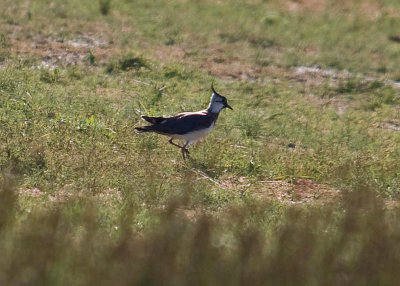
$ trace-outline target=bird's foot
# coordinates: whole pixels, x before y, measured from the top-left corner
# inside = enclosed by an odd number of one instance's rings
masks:
[[[180,150],[182,150],[182,155],[184,160],[187,158],[185,157],[190,157],[189,153],[190,155],[190,153],[188,149],[184,147]]]

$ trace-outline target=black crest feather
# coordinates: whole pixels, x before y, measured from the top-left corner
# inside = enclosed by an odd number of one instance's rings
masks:
[[[211,85],[211,90],[212,88],[213,93],[218,94],[215,90],[213,86],[214,82],[214,80]]]

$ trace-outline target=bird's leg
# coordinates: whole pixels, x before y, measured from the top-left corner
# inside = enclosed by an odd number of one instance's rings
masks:
[[[171,138],[168,142],[173,145],[182,149],[183,148],[185,148],[173,142],[173,138]]]
[[[181,146],[173,142],[173,138],[171,138],[168,142],[173,145],[180,148],[182,153],[183,158],[184,160],[186,159],[186,155],[189,155],[189,152],[187,148],[186,148],[189,144],[191,142],[186,142],[184,146]]]
[[[186,158],[186,156],[189,156],[189,152],[187,148],[186,148],[189,144],[191,142],[187,141],[183,147],[181,147],[182,154],[184,161]]]

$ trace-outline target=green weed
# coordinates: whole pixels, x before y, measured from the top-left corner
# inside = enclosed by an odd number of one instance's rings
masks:
[[[111,6],[111,0],[99,0],[99,2],[100,10],[101,14],[105,15],[109,14]]]

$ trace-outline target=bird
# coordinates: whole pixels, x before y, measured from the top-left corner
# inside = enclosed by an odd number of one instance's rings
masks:
[[[185,112],[170,116],[148,116],[142,115],[141,118],[152,125],[134,127],[139,132],[153,132],[170,137],[169,143],[181,149],[182,154],[184,161],[189,154],[187,147],[207,135],[214,127],[219,115],[220,111],[226,108],[233,109],[227,102],[227,98],[216,92],[212,82],[211,87],[212,93],[209,105],[206,109],[194,112]],[[172,140],[179,139],[184,140],[184,145],[180,146]]]

